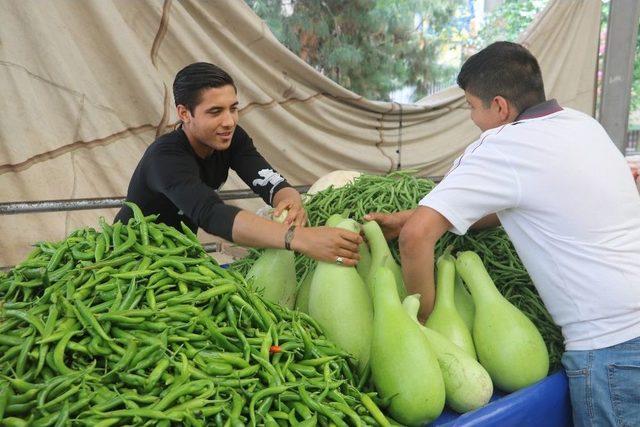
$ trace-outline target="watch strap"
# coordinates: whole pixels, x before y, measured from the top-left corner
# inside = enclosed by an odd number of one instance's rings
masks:
[[[295,231],[296,225],[292,224],[288,229],[285,234],[284,237],[284,241],[285,249],[287,250],[291,250],[291,242],[293,239]]]

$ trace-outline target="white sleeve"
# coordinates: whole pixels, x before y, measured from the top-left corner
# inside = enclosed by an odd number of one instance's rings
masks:
[[[484,140],[470,146],[466,153],[457,160],[452,168],[441,182],[427,195],[419,202],[419,206],[427,206],[437,211],[450,221],[453,227],[450,231],[460,235],[465,234],[469,227],[477,221],[490,214],[518,206],[520,198],[520,185],[517,175],[505,156],[488,141]]]

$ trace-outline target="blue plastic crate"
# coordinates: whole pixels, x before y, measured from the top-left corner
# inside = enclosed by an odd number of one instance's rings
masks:
[[[461,415],[451,411],[447,410],[429,426],[453,427],[462,426],[487,427],[491,426],[544,427],[557,427],[572,426],[572,419],[568,383],[567,378],[564,371],[559,371],[531,386],[508,395],[496,391],[489,404],[474,411]]]

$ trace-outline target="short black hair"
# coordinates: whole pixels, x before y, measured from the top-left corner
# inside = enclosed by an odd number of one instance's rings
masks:
[[[468,58],[463,65],[457,79],[458,86],[464,90],[481,99],[486,108],[496,96],[502,96],[510,102],[521,112],[532,106],[545,101],[544,85],[539,65],[532,53],[520,44],[504,41],[500,41],[492,44]]]
[[[178,72],[173,83],[173,93],[176,106],[183,105],[193,114],[193,109],[200,103],[202,90],[209,88],[217,88],[230,85],[238,92],[234,82],[229,74],[219,67],[213,64],[205,62],[196,62],[185,67]]]

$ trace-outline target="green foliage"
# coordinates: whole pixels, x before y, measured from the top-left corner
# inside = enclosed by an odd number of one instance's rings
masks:
[[[549,0],[505,0],[505,2],[490,14],[486,19],[484,27],[478,32],[478,37],[467,40],[467,45],[470,51],[474,52],[495,41],[501,40],[516,41],[523,30],[527,28],[536,16],[547,4]],[[640,111],[640,30],[638,33],[634,63],[630,111]],[[609,1],[605,1],[602,6],[601,25],[606,26],[609,13]]]
[[[631,94],[630,111],[634,112],[640,110],[640,25],[639,28],[636,43],[636,47],[634,61],[633,78],[632,83]]]
[[[498,40],[515,41],[550,0],[506,0],[485,18],[484,25],[474,37],[455,25],[455,16],[466,12],[467,1],[460,0],[246,0],[256,13],[264,20],[275,35],[285,46],[319,71],[339,84],[370,99],[388,100],[391,92],[406,86],[416,86],[415,100],[423,97],[432,83],[451,80],[457,73],[458,67],[439,64],[437,58],[444,50],[462,46],[465,57]],[[640,110],[640,31],[636,48],[632,88],[631,111]],[[609,2],[604,0],[602,19],[605,24],[608,14]]]
[[[436,58],[439,52],[449,41],[440,36],[448,26],[454,13],[466,1],[462,0],[323,0],[245,0],[268,25],[276,37],[289,49],[315,68],[339,84],[370,99],[389,100],[390,92],[408,85],[415,85],[418,99],[424,95],[429,84],[455,71],[436,64]]]
[[[506,0],[502,4],[486,17],[483,28],[479,31],[477,37],[471,38],[467,40],[467,45],[474,51],[480,50],[493,42],[502,40],[509,41],[516,41],[520,35],[531,23],[539,12],[545,7],[549,0]]]

